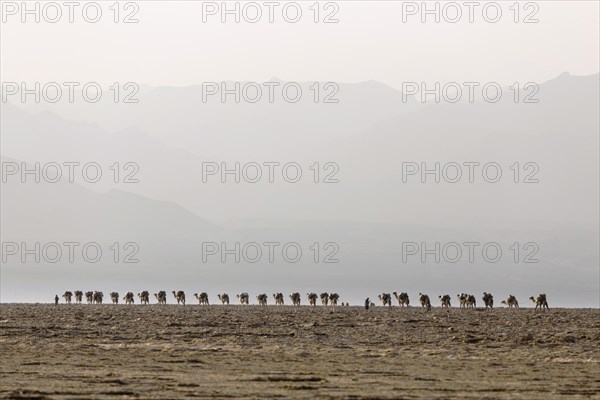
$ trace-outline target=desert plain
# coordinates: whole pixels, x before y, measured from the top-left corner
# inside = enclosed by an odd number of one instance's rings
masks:
[[[271,398],[423,399],[600,399],[600,309],[551,309],[547,312],[534,312],[533,308],[451,309],[434,308],[430,313],[418,307],[401,308],[323,307],[212,305],[97,305],[1,304],[0,309],[0,399],[84,399]]]

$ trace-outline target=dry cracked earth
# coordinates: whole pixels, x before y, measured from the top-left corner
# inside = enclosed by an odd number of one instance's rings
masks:
[[[600,399],[600,309],[552,309],[548,312],[534,312],[532,308],[482,310],[434,309],[429,314],[419,307],[402,308],[318,307],[267,306],[81,305],[3,304],[0,308],[0,398],[21,399],[104,399],[246,398],[452,399]]]

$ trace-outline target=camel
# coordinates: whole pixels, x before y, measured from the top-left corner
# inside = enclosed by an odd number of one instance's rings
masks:
[[[249,303],[249,297],[248,293],[244,292],[243,293],[237,294],[236,298],[237,297],[242,305],[248,305]]]
[[[431,304],[429,296],[425,294],[419,293],[419,300],[422,307],[426,307],[427,311],[431,311]]]
[[[71,304],[71,300],[73,295],[72,292],[68,291],[66,291],[63,295],[62,297],[64,298],[67,304]]]
[[[127,292],[123,299],[124,301],[125,299],[125,304],[133,304],[134,302],[134,294],[131,292]]]
[[[96,291],[93,295],[94,303],[98,304],[102,304],[103,300],[103,292]]]
[[[85,294],[87,303],[90,304],[92,304],[94,301],[94,293],[91,291],[87,291]]]
[[[185,305],[185,295],[184,291],[180,290],[176,292],[174,291],[172,291],[172,292],[176,300],[177,300],[177,304],[181,304]]]
[[[388,305],[390,307],[392,306],[391,297],[392,296],[388,293],[383,293],[378,296],[378,297],[382,304],[384,306]]]
[[[440,300],[441,304],[442,307],[446,307],[447,308],[451,307],[451,299],[450,295],[447,294],[442,296],[443,295],[438,296]]]
[[[322,303],[322,305],[327,306],[329,301],[329,294],[326,292],[322,293],[321,292],[320,296]]]
[[[370,308],[374,307],[377,305],[373,302],[370,302],[369,305]]]
[[[467,298],[466,306],[469,308],[476,308],[476,297],[473,295],[468,295]]]
[[[110,295],[111,301],[112,299],[112,304],[118,304],[119,296],[118,292],[111,292]]]
[[[284,297],[282,293],[274,293],[273,296],[275,300],[275,305],[284,305]],[[259,299],[259,303],[260,305],[260,301]]]
[[[534,311],[538,310],[539,307],[540,311],[544,311],[549,310],[546,295],[545,293],[540,293],[535,299],[532,295],[529,299],[533,301],[535,305],[535,307]]]
[[[482,299],[483,299],[486,309],[493,309],[493,297],[491,293],[488,293],[484,292],[483,295]]]
[[[207,293],[205,292],[203,292],[199,294],[197,293],[194,294],[194,297],[198,299],[200,305],[209,305],[209,298]]]
[[[263,293],[264,294],[260,294],[257,296],[256,297],[258,301],[258,304],[262,306],[266,306],[267,305],[268,297],[267,295]]]
[[[141,304],[149,304],[149,292],[147,291],[142,291],[142,292],[137,294],[140,299]]]
[[[506,305],[510,308],[514,307],[519,308],[519,305],[517,300],[516,297],[511,294],[510,294],[507,300],[502,300],[501,303],[502,304]]]
[[[461,293],[456,295],[459,300],[459,307],[462,308],[466,308],[467,306],[468,295],[465,293]]]
[[[222,304],[225,305],[225,304],[229,305],[229,298],[228,294],[218,294],[218,297]]]
[[[159,291],[159,292],[154,294],[154,295],[158,302],[158,304],[166,304],[167,298],[166,292],[164,291]]]
[[[470,295],[466,293],[460,293],[461,294],[457,295],[460,304],[460,308],[475,308],[476,306],[476,299],[474,295]]]
[[[300,306],[301,304],[301,294],[296,292],[289,295],[290,299],[291,299],[294,306]]]
[[[75,298],[75,300],[77,304],[82,304],[83,292],[78,290],[74,292]]]
[[[307,296],[309,303],[312,306],[316,306],[317,300],[318,297],[316,293],[308,293]]]
[[[401,307],[407,306],[408,308],[409,304],[409,297],[407,293],[403,292],[398,295],[397,292],[393,292],[393,296],[396,298],[398,302]]]
[[[333,293],[329,295],[329,299],[332,306],[337,306],[337,303],[339,299],[339,295],[337,293]]]

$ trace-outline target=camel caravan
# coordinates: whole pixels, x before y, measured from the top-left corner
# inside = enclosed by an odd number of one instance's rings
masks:
[[[74,299],[75,304],[82,304],[84,294],[88,304],[103,304],[104,292],[96,291],[83,292],[78,290],[73,292],[67,290],[62,296],[66,304],[72,304]],[[384,293],[377,295],[383,307],[393,308],[394,298],[399,308],[410,307],[409,295],[405,292]],[[319,295],[312,292],[306,294],[309,307],[316,307],[319,299],[324,307],[337,306],[340,296],[336,293],[323,292]],[[458,300],[458,308],[463,309],[477,309],[476,295],[461,293],[456,295]],[[541,293],[536,296],[528,297],[535,305],[534,311],[545,311],[549,310],[546,293]],[[421,307],[429,312],[433,308],[429,295],[420,292],[418,299]],[[491,293],[483,292],[482,300],[485,307],[478,310],[492,310],[494,306],[494,299]],[[520,308],[518,300],[514,295],[510,294],[501,304],[509,308]],[[193,293],[199,305],[210,305],[208,292]],[[184,290],[171,291],[177,304],[182,305],[187,304]],[[450,294],[438,295],[441,308],[449,309],[452,307]],[[160,291],[153,294],[157,304],[162,305],[167,305],[167,291]],[[235,295],[240,305],[250,305],[250,296],[246,291]],[[145,290],[137,294],[141,305],[150,305],[150,293]],[[284,306],[286,301],[282,292],[272,293],[275,306]],[[301,306],[301,294],[293,291],[289,296],[292,306]],[[262,293],[256,296],[257,305],[267,306],[269,295]],[[122,299],[126,305],[135,304],[135,296],[133,292],[127,292]],[[230,296],[226,293],[219,293],[217,297],[221,305],[230,305]],[[109,296],[114,305],[119,304],[119,292],[111,292]],[[377,306],[368,299],[369,308]],[[340,306],[349,306],[349,302],[342,302]]]

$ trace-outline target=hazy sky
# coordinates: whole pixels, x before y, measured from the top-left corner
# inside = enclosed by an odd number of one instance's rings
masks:
[[[504,84],[525,80],[545,81],[565,71],[578,75],[588,75],[599,71],[599,1],[538,1],[528,8],[521,2],[519,19],[531,14],[539,23],[513,23],[514,13],[509,8],[514,2],[501,2],[502,18],[497,24],[486,23],[482,15],[483,2],[474,12],[475,23],[468,23],[468,7],[462,6],[462,20],[454,24],[442,21],[436,24],[431,15],[425,24],[420,22],[421,13],[407,17],[407,23],[402,23],[403,2],[381,1],[338,1],[337,24],[312,23],[311,2],[300,2],[303,13],[300,22],[293,24],[284,21],[280,10],[285,2],[275,9],[273,25],[267,22],[268,7],[261,6],[262,18],[258,23],[234,22],[220,23],[220,14],[207,17],[207,23],[202,23],[203,1],[141,1],[135,17],[140,21],[134,24],[112,23],[111,2],[102,2],[103,15],[101,21],[93,25],[82,20],[81,11],[75,10],[75,24],[68,23],[66,7],[60,22],[54,24],[43,21],[20,23],[19,15],[5,15],[0,42],[2,81],[96,81],[101,82],[130,81],[150,85],[186,85],[218,80],[246,80],[262,82],[275,76],[284,80],[326,80],[348,82],[378,80],[400,89],[402,81],[494,81]],[[320,19],[334,10],[332,5],[326,10],[322,1]],[[447,17],[452,18],[455,11],[447,7]],[[121,19],[134,9],[121,10]]]

